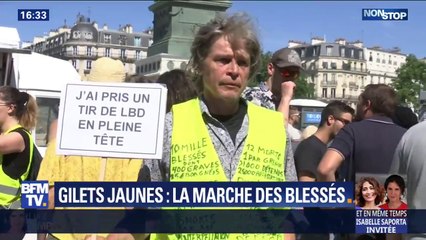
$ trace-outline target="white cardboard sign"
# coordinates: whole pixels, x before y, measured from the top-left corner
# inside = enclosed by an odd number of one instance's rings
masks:
[[[152,83],[93,83],[85,82],[68,84],[62,92],[59,112],[56,150],[57,154],[125,158],[143,158],[158,159],[162,157],[163,136],[167,96],[167,88],[160,84]]]

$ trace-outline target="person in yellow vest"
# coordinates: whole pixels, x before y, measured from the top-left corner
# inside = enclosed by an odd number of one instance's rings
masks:
[[[54,200],[54,181],[136,181],[138,176],[138,172],[142,165],[142,159],[136,159],[107,158],[105,162],[101,157],[77,156],[65,156],[56,154],[56,130],[57,121],[51,123],[48,146],[38,174],[38,180],[48,180],[50,185],[49,196],[49,207],[54,208],[53,202]],[[123,63],[118,60],[114,60],[110,58],[100,58],[93,63],[91,72],[88,77],[88,81],[101,82],[123,82],[125,78],[125,71]],[[54,234],[54,239],[67,240],[83,240],[87,239],[94,240],[104,240],[107,234],[79,234],[72,233],[68,234]],[[102,164],[106,163],[106,169],[104,173]],[[40,235],[39,239],[46,237]],[[52,239],[49,235],[47,239]]]
[[[30,169],[34,143],[29,131],[35,127],[38,107],[34,98],[26,92],[21,92],[16,88],[9,86],[4,86],[0,88],[0,125],[1,129],[0,142],[0,209],[17,209],[21,207],[20,200],[20,192],[21,182],[27,179]]]
[[[192,99],[183,103],[174,105],[171,112],[166,115],[163,151],[162,160],[144,160],[143,174],[147,175],[151,181],[189,181],[196,182],[227,181],[286,181],[286,167],[287,151],[290,146],[283,122],[283,114],[278,112],[257,106],[241,98],[241,94],[247,85],[250,78],[254,76],[260,64],[260,58],[261,48],[250,17],[245,14],[236,14],[229,16],[219,16],[200,28],[195,36],[191,49],[191,62],[194,73],[199,79],[202,87],[201,97]],[[274,239],[284,240],[295,239],[294,234],[229,234],[188,234],[168,234],[151,234],[150,239]],[[116,235],[108,239],[134,239],[130,236],[121,237]],[[269,161],[259,161],[259,159],[268,159]],[[147,179],[143,175],[140,179]]]

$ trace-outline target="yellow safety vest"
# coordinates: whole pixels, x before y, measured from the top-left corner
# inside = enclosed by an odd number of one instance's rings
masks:
[[[25,130],[29,137],[30,150],[29,163],[26,172],[18,179],[14,179],[8,176],[3,170],[2,164],[3,162],[3,155],[0,155],[0,205],[7,206],[20,199],[20,192],[21,182],[27,178],[31,164],[33,152],[33,140],[30,134]],[[18,128],[22,128],[22,126],[18,125],[5,132],[7,134]]]
[[[224,181],[229,181],[225,174],[220,160],[210,138],[209,133],[203,120],[199,100],[195,99],[181,104],[173,105],[173,125],[170,168],[170,181],[201,182]],[[284,156],[286,140],[286,135],[283,122],[283,117],[281,113],[266,109],[260,107],[248,102],[248,113],[249,123],[248,132],[244,147],[235,173],[231,181],[243,181],[248,182],[265,181],[274,181],[281,182],[285,181],[285,156]],[[284,240],[283,234],[176,234],[172,235],[156,234],[152,234],[151,239],[263,239],[275,239]]]

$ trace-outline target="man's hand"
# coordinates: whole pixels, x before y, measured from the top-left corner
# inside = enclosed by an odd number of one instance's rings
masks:
[[[335,173],[339,167],[342,163],[344,159],[343,155],[338,151],[336,149],[330,148],[329,148],[324,155],[318,166],[317,170],[318,176],[318,181],[324,181],[331,182],[336,181],[335,177]]]
[[[48,194],[48,209],[53,209],[55,208],[54,201],[54,186],[50,186]]]
[[[296,83],[293,81],[286,81],[282,83],[281,84],[281,99],[284,99],[289,101],[293,98],[295,87],[296,89]]]
[[[291,81],[286,81],[282,83],[281,84],[281,98],[277,111],[281,112],[283,115],[285,127],[287,127],[289,112],[289,108],[290,102],[293,96],[296,85],[295,82]]]

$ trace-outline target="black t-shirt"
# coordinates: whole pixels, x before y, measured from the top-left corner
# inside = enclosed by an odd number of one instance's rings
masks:
[[[294,155],[295,165],[298,176],[304,171],[304,174],[309,173],[309,176],[313,178],[317,178],[317,168],[319,164],[327,149],[327,145],[324,143],[314,135],[313,135],[299,143]]]
[[[230,135],[230,136],[234,143],[235,145],[236,136],[238,132],[241,128],[244,118],[247,112],[247,105],[245,101],[244,100],[240,100],[239,104],[239,108],[237,112],[233,115],[228,116],[224,116],[212,114],[212,116],[222,123],[227,130]]]
[[[28,135],[23,128],[19,128],[11,132],[16,132],[20,134],[22,137],[24,141],[25,147],[24,151],[16,153],[14,153],[3,155],[3,160],[2,167],[4,172],[10,177],[14,179],[17,179],[21,177],[27,170],[29,162],[30,148],[30,140]]]

